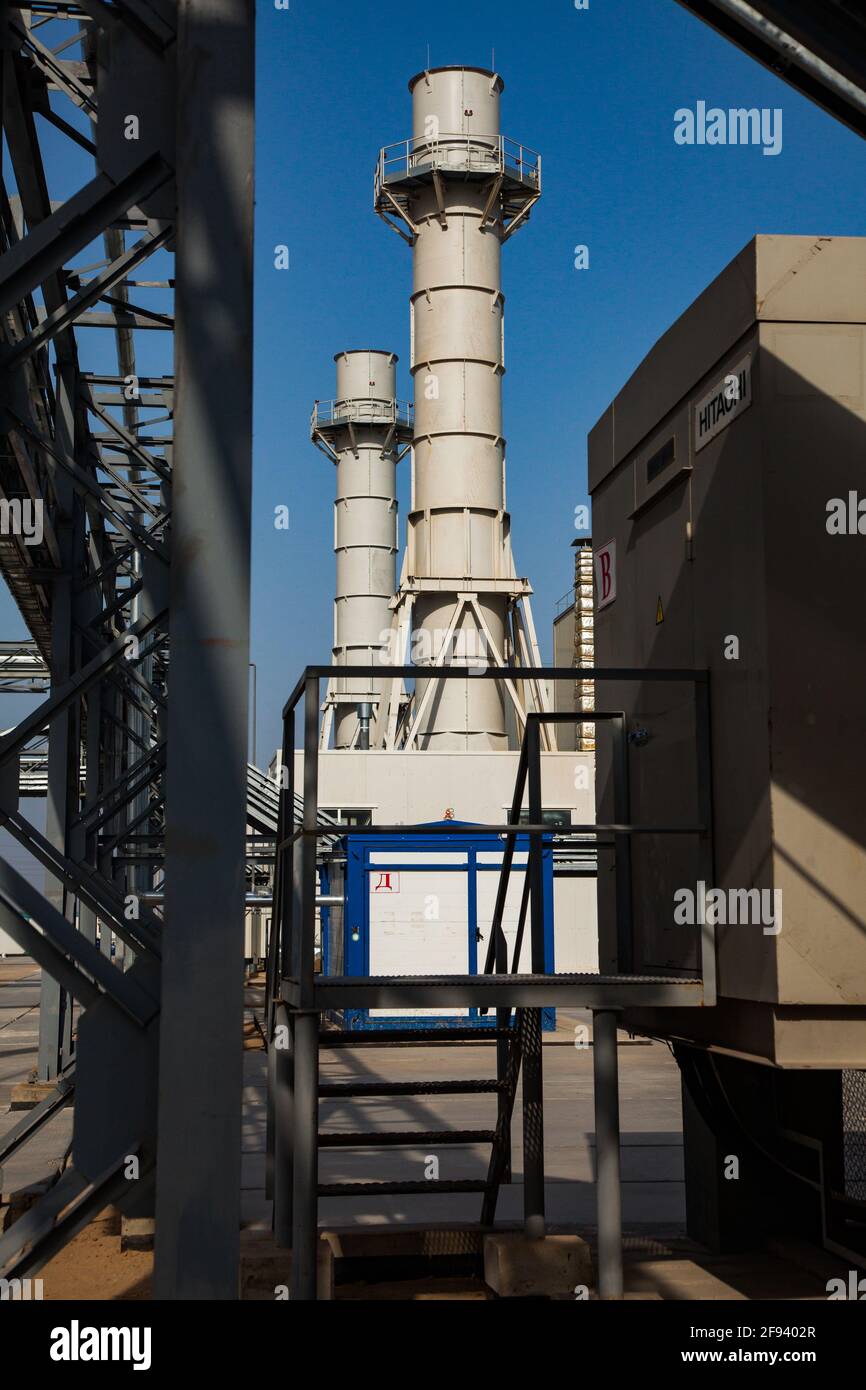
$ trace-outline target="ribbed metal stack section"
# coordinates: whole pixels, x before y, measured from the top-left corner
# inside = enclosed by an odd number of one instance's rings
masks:
[[[390,605],[395,592],[398,531],[396,472],[399,449],[411,436],[410,412],[396,397],[396,355],[387,351],[361,350],[336,354],[336,399],[315,404],[310,435],[336,465],[336,492],[334,508],[334,547],[336,559],[333,662],[347,667],[386,663],[389,658]],[[339,749],[365,745],[367,729],[375,725],[381,691],[381,681],[349,676],[334,682],[327,695],[334,708],[334,746]]]
[[[415,413],[414,451],[405,579],[414,591],[413,651],[416,664],[498,665],[512,656],[507,612],[515,590],[505,489],[505,443],[502,420],[503,334],[504,301],[500,273],[501,249],[511,221],[537,198],[540,187],[540,162],[523,164],[523,151],[499,135],[501,78],[490,71],[464,67],[428,70],[412,78],[413,137],[381,152],[376,205],[381,213],[397,212],[409,228],[413,254],[411,326]],[[503,692],[497,683],[470,679],[441,682],[428,695],[426,679],[417,681],[415,707],[421,716],[416,746],[442,750],[506,749],[507,731]]]

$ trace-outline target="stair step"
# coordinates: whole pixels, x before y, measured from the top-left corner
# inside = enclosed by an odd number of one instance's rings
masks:
[[[426,1029],[338,1030],[321,1030],[319,1037],[320,1046],[327,1048],[377,1046],[395,1043],[418,1042],[435,1045],[470,1041],[476,1043],[488,1043],[515,1036],[515,1030],[491,1027],[480,1028]]]
[[[442,1131],[394,1130],[378,1132],[365,1131],[359,1132],[325,1131],[319,1133],[319,1144],[321,1148],[408,1146],[430,1147],[446,1145],[492,1143],[495,1138],[495,1130],[448,1130]]]
[[[505,1082],[491,1080],[378,1082],[320,1082],[319,1094],[322,1098],[409,1095],[470,1094],[495,1093],[504,1090]]]
[[[434,1192],[445,1193],[481,1193],[486,1192],[487,1185],[485,1180],[422,1180],[399,1182],[348,1182],[318,1185],[318,1195],[322,1197],[349,1196],[420,1195]]]

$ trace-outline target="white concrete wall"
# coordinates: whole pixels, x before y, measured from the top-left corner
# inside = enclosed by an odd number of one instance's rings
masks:
[[[319,806],[324,809],[371,809],[373,824],[414,825],[443,820],[448,809],[456,820],[500,825],[508,821],[519,756],[517,752],[405,752],[330,750],[319,754]],[[557,972],[594,971],[598,969],[595,879],[556,878],[554,897],[555,955]],[[557,752],[542,754],[542,791],[545,808],[571,810],[571,824],[595,824],[593,754]],[[302,787],[303,753],[296,752],[296,786]]]

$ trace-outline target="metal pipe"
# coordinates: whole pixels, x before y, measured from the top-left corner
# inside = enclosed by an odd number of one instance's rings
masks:
[[[530,879],[530,929],[532,974],[543,974],[545,970],[545,921],[543,855],[543,834],[534,828],[529,835],[530,842],[528,872]],[[537,826],[542,824],[541,761],[540,726],[536,720],[527,724],[526,732],[528,783],[528,817],[530,825]]]
[[[274,895],[247,894],[245,898],[245,907],[251,909],[273,907],[274,901]],[[339,895],[317,895],[315,901],[317,907],[338,907],[344,905],[344,898]],[[138,894],[138,903],[146,905],[158,905],[163,903],[165,894],[156,892]]]
[[[785,66],[795,66],[807,73],[823,86],[840,97],[862,115],[866,115],[866,93],[834,68],[744,0],[712,0],[714,7],[735,20],[779,54]]]
[[[370,724],[372,713],[372,704],[366,700],[358,704],[358,737],[357,746],[362,751],[368,751],[370,747]]]
[[[593,1058],[596,1143],[596,1182],[598,1249],[598,1292],[601,1299],[617,1300],[623,1297],[622,1226],[617,1038],[617,1012],[611,1009],[593,1010]]]
[[[269,1087],[273,1105],[272,1132],[268,1137],[273,1149],[268,1154],[273,1201],[273,1227],[275,1243],[282,1248],[290,1247],[292,1242],[293,1223],[294,1079],[294,1035],[293,1016],[284,1004],[278,1003],[274,1011],[274,1029],[269,1041],[268,1053]]]
[[[317,1292],[318,1205],[318,1078],[319,1014],[314,1011],[297,1011],[294,1016],[293,1130],[292,1219],[292,1299],[298,1301],[315,1301]]]
[[[614,838],[616,923],[616,959],[606,961],[605,968],[613,972],[628,973],[633,969],[633,897],[632,889],[631,836],[618,834]],[[613,757],[614,823],[627,824],[630,818],[630,796],[626,718],[623,714],[613,721]]]

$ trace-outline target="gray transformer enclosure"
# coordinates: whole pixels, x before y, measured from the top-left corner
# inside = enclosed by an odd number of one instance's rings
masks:
[[[589,474],[596,556],[596,661],[600,667],[696,667],[710,670],[715,885],[726,891],[726,917],[752,906],[751,923],[717,924],[719,1007],[703,1011],[645,1011],[628,1016],[637,1031],[694,1041],[786,1067],[866,1068],[866,546],[866,238],[757,236],[655,345],[596,425],[589,436]],[[692,706],[673,685],[615,686],[599,686],[599,707],[626,709],[633,739],[629,753],[632,820],[670,824],[696,820]],[[674,921],[676,890],[698,888],[696,837],[637,836],[633,848],[635,970],[696,971],[695,931]],[[603,742],[597,756],[598,821],[613,819],[610,756]],[[602,946],[614,933],[611,879],[600,861],[599,917]],[[601,603],[599,553],[615,540],[615,597]],[[753,889],[767,890],[765,919],[756,919]]]

